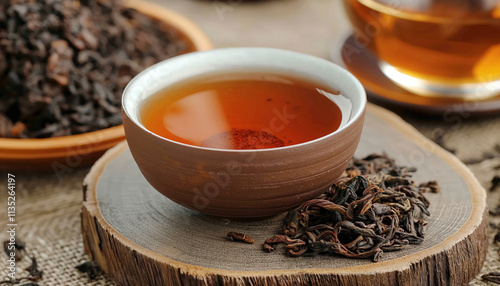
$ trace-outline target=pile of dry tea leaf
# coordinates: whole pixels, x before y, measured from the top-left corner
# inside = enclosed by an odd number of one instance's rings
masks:
[[[121,124],[120,105],[121,93],[132,77],[145,68],[161,60],[186,52],[189,46],[184,39],[171,28],[132,9],[125,7],[117,0],[100,1],[96,0],[6,0],[0,2],[0,137],[27,138],[37,138],[61,136],[83,133]]]
[[[311,200],[304,203],[289,212],[285,219],[283,227],[283,234],[276,235],[266,240],[263,246],[266,251],[273,251],[277,244],[286,244],[287,251],[291,256],[312,255],[319,253],[342,256],[352,258],[370,258],[377,262],[384,252],[401,250],[411,244],[419,244],[423,241],[427,223],[429,201],[424,197],[423,192],[439,192],[440,188],[438,182],[432,181],[418,186],[410,179],[412,174],[416,169],[396,165],[394,160],[384,155],[374,154],[360,160],[355,158],[346,170],[342,178],[325,193],[316,199]]]

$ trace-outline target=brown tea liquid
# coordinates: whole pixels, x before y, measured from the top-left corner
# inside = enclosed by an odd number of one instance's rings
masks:
[[[429,1],[402,0],[398,1],[382,0],[344,0],[347,11],[362,42],[367,45],[378,57],[405,74],[418,78],[431,81],[455,83],[494,81],[500,79],[500,5],[486,5],[482,2],[477,0],[457,1],[434,0]],[[396,3],[398,7],[392,7],[383,3]]]
[[[163,137],[179,142],[199,146],[223,149],[266,149],[298,144],[316,139],[333,132],[339,128],[342,118],[340,109],[332,100],[319,92],[319,89],[335,95],[336,91],[326,89],[305,80],[279,75],[242,74],[238,75],[222,75],[191,79],[169,87],[148,99],[142,107],[141,118],[143,125],[149,130]]]

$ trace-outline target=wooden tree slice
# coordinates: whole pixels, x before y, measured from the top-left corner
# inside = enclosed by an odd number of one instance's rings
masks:
[[[487,247],[486,193],[468,169],[457,159],[428,140],[394,114],[375,106],[369,105],[367,113],[366,123],[357,156],[384,151],[403,164],[416,166],[419,170],[414,177],[417,182],[435,179],[440,181],[443,190],[438,194],[429,194],[431,218],[425,240],[421,245],[408,247],[402,251],[385,253],[381,261],[375,264],[369,260],[357,260],[328,256],[304,257],[294,258],[286,256],[282,248],[272,253],[262,252],[261,245],[264,240],[279,231],[284,214],[266,220],[254,221],[236,221],[206,216],[179,206],[157,192],[146,182],[132,158],[125,142],[106,153],[93,167],[84,182],[85,198],[82,211],[82,227],[86,251],[101,267],[106,273],[122,285],[465,285],[481,270]],[[242,232],[251,236],[257,243],[251,244],[229,242],[224,238],[228,231]]]

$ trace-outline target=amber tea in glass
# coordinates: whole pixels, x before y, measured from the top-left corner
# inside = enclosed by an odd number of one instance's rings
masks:
[[[205,76],[187,80],[166,88],[148,99],[141,108],[141,120],[146,129],[165,138],[191,145],[221,149],[264,149],[280,147],[302,143],[316,139],[331,133],[338,129],[342,121],[342,113],[339,107],[331,100],[331,96],[336,96],[337,92],[321,86],[311,81],[295,77],[280,75],[243,73],[239,74]]]
[[[343,0],[348,14],[353,25],[358,42],[366,45],[379,59],[380,67],[384,74],[400,86],[418,94],[459,97],[485,97],[498,94],[500,90],[500,0],[431,0],[425,1],[417,0]]]

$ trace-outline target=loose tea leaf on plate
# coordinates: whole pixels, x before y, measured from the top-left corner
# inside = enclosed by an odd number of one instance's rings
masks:
[[[437,182],[433,181],[417,186],[411,179],[411,174],[417,169],[397,165],[394,160],[385,155],[373,154],[361,159],[354,159],[350,164],[341,178],[326,192],[317,198],[306,202],[289,212],[284,220],[282,233],[269,238],[264,242],[263,249],[269,251],[274,251],[277,244],[284,244],[288,254],[292,256],[323,254],[336,255],[352,258],[370,258],[375,262],[380,260],[384,252],[397,251],[402,250],[412,244],[419,244],[423,242],[428,222],[429,210],[429,202],[423,193],[428,190],[435,192],[440,190]]]
[[[255,243],[254,242],[254,240],[249,236],[245,234],[241,233],[233,232],[229,232],[226,236],[227,239],[231,241],[236,241],[243,242],[251,244]]]
[[[429,191],[433,193],[439,193],[440,189],[441,188],[439,183],[436,181],[428,181],[430,182],[420,184],[419,187],[420,190],[425,192],[428,191]]]
[[[159,61],[188,51],[188,44],[175,30],[122,4],[120,0],[98,1],[55,0],[47,1],[40,0],[28,1],[5,0],[0,2],[0,137],[19,138],[42,138],[78,134],[102,129],[121,124],[120,105],[122,91],[128,82],[143,69]]]

